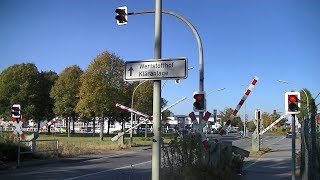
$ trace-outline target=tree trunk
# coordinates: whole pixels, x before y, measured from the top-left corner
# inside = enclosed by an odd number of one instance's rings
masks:
[[[103,141],[103,137],[104,127],[104,119],[105,118],[101,117],[100,122],[100,140]]]
[[[72,117],[72,125],[73,129],[72,134],[74,137],[75,133],[75,117]]]
[[[107,134],[109,134],[110,130],[110,125],[111,123],[109,117],[108,119],[108,123]]]
[[[70,117],[68,117],[67,124],[67,132],[69,138],[70,136]]]
[[[93,136],[95,136],[95,118],[93,118]]]

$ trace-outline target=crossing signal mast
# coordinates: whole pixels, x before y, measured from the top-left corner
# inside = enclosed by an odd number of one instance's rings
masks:
[[[299,114],[300,112],[301,105],[300,92],[286,92],[285,95],[285,113],[288,114]]]

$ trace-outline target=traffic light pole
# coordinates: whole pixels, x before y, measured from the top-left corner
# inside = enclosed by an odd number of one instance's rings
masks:
[[[162,42],[161,44],[162,32],[162,13],[168,14],[176,17],[181,20],[190,27],[192,31],[196,38],[198,46],[199,62],[199,91],[204,91],[204,71],[203,54],[203,50],[201,40],[199,34],[195,28],[190,22],[180,15],[170,11],[162,10],[162,0],[156,0],[155,10],[151,10],[135,12],[128,13],[127,15],[134,15],[151,13],[155,13],[155,36],[154,59],[161,59],[161,48]],[[161,108],[161,80],[154,80],[153,107],[153,121],[154,137],[153,142],[152,165],[152,180],[158,180],[160,177],[160,130]],[[203,118],[203,112],[199,112],[199,122],[201,122]]]
[[[292,114],[292,180],[295,180],[295,171],[296,167],[295,158],[296,157],[295,154],[295,141],[296,137],[295,124],[295,114]]]
[[[189,26],[195,37],[198,45],[199,63],[199,91],[203,91],[204,89],[204,69],[203,52],[202,43],[199,34],[194,26],[186,19],[180,15],[176,13],[169,11],[160,9],[162,13],[171,15],[176,17],[182,21]],[[151,13],[155,13],[155,11],[153,10],[146,10],[144,11],[131,12],[127,14],[129,15],[134,15]],[[203,112],[199,112],[199,122],[201,122],[203,118]]]

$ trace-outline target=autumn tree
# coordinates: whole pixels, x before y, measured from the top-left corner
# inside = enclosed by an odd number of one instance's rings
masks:
[[[79,66],[75,65],[74,65],[64,69],[55,83],[51,90],[50,95],[54,101],[54,110],[55,114],[64,118],[69,119],[69,118],[73,119],[73,123],[76,116],[76,113],[75,108],[78,102],[79,98],[80,78],[82,71]],[[70,122],[68,119],[67,123],[68,129],[68,136],[70,136]]]
[[[223,126],[223,123],[227,122],[232,114],[233,110],[232,108],[225,108],[224,111],[220,111],[219,115],[218,116],[220,119],[221,117],[221,123]]]
[[[128,114],[125,114],[116,110],[115,103],[121,103],[125,105],[130,105],[130,96],[126,93],[126,89],[127,83],[123,81],[124,61],[114,54],[105,51],[96,57],[90,64],[87,69],[81,77],[81,84],[79,96],[79,101],[76,108],[80,115],[86,117],[91,117],[94,119],[99,116],[102,121],[106,116],[109,120],[119,120]],[[100,139],[103,140],[103,122],[100,122],[101,126],[100,131]]]

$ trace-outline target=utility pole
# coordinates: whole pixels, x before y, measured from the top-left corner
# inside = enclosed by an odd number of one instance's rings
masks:
[[[154,81],[153,102],[153,126],[154,134],[152,148],[152,180],[158,180],[160,179],[160,175],[161,153],[160,145],[161,131],[161,97],[161,80],[156,80]],[[161,59],[162,37],[162,0],[156,0],[155,7],[155,38],[154,55],[154,59]]]

